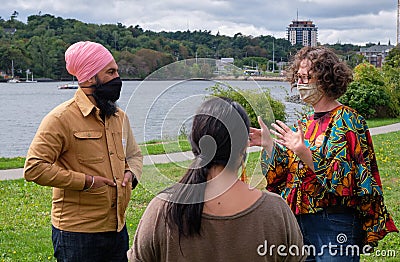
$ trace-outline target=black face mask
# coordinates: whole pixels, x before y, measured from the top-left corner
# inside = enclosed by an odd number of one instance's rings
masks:
[[[122,82],[120,78],[121,77],[117,77],[105,83],[102,83],[91,86],[95,88],[95,90],[93,94],[94,97],[97,97],[103,100],[107,100],[112,102],[116,102],[119,99],[122,85]]]
[[[109,117],[113,115],[118,111],[117,107],[116,102],[119,99],[122,85],[121,77],[117,77],[105,83],[96,84],[86,88],[95,88],[95,91],[89,96],[93,96],[97,104],[97,106],[100,110],[100,114],[102,118]],[[98,78],[96,82],[99,82]]]

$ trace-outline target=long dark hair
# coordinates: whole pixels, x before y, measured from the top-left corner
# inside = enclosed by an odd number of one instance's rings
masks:
[[[228,98],[220,97],[215,97],[204,101],[194,116],[190,139],[192,150],[195,158],[188,170],[179,182],[164,192],[169,194],[166,210],[166,222],[169,228],[177,228],[179,233],[179,239],[183,236],[192,236],[196,234],[200,235],[201,224],[204,202],[204,196],[208,173],[210,168],[216,165],[223,166],[228,169],[233,171],[237,171],[241,163],[242,159],[246,157],[245,151],[248,141],[249,127],[250,123],[246,112],[242,106]]]

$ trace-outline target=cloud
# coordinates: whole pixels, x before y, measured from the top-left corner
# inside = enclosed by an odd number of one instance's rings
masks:
[[[396,42],[396,30],[397,4],[392,1],[340,0],[250,0],[245,1],[239,0],[157,0],[153,1],[137,0],[117,0],[111,1],[97,0],[95,4],[91,1],[73,0],[58,1],[54,0],[13,0],[3,0],[0,9],[0,14],[4,19],[8,19],[14,10],[18,11],[20,20],[26,22],[26,17],[33,14],[46,13],[65,18],[73,18],[87,23],[112,24],[121,23],[126,26],[140,25],[144,30],[160,31],[205,30],[231,36],[239,32],[245,35],[273,35],[279,38],[286,38],[286,29],[293,19],[297,19],[297,15],[300,20],[312,20],[318,28],[318,41],[322,43],[332,43],[340,42],[344,43],[363,44],[370,42],[376,42],[386,43],[390,39],[392,43]]]

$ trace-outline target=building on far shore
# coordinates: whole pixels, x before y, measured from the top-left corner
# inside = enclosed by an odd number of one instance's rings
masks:
[[[213,73],[218,75],[225,74],[231,70],[234,65],[234,58],[222,58],[218,60],[216,60],[216,71]]]
[[[383,45],[377,44],[379,45],[372,45],[374,46],[360,48],[359,54],[363,55],[368,61],[368,62],[376,67],[381,67],[384,62],[385,58],[389,53],[390,50],[394,48],[394,46],[389,44],[390,45]]]
[[[303,46],[317,46],[317,41],[318,29],[314,23],[313,25],[313,22],[309,20],[305,21],[301,21],[297,20],[293,20],[291,24],[287,27],[287,38],[291,43],[292,45],[299,44]]]

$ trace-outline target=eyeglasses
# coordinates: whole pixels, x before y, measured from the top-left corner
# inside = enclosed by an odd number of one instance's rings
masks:
[[[296,74],[296,77],[295,78],[297,82],[300,78],[303,83],[307,82],[308,84],[308,81],[312,79],[312,76],[308,75],[306,75]]]

